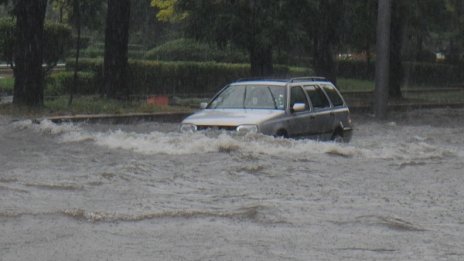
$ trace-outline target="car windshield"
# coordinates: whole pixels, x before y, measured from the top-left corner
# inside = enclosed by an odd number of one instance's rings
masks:
[[[235,108],[246,109],[261,109],[284,110],[286,102],[285,88],[281,86],[251,85],[231,85],[217,96],[210,104],[208,108],[213,109]]]

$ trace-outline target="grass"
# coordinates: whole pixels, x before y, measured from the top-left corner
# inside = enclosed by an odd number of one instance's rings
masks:
[[[13,92],[14,82],[14,78],[11,76],[1,76],[0,79],[0,93],[5,93],[10,94]]]
[[[337,85],[339,89],[343,92],[364,92],[373,91],[375,87],[375,85],[373,81],[363,80],[340,78],[338,79],[337,80]]]

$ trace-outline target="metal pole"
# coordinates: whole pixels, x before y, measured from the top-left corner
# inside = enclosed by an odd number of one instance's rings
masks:
[[[377,30],[376,71],[375,82],[374,113],[376,118],[381,119],[385,119],[387,114],[388,100],[389,77],[390,43],[391,14],[392,4],[392,0],[379,0],[378,11]]]

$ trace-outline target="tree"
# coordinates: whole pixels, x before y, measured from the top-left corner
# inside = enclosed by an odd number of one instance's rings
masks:
[[[365,72],[365,78],[369,80],[371,73],[371,66],[370,66],[372,58],[371,54],[376,41],[376,35],[377,1],[367,0],[352,0],[347,3],[347,8],[345,8],[345,14],[347,23],[347,27],[344,29],[343,40],[344,46],[343,47],[349,50],[364,53],[366,65]]]
[[[276,47],[284,43],[288,45],[290,37],[295,27],[290,26],[296,19],[297,6],[289,1],[241,0],[232,1],[228,0],[210,1],[202,0],[198,1],[178,0],[153,0],[152,4],[160,9],[157,17],[166,21],[182,21],[185,25],[185,32],[191,37],[216,43],[219,47],[225,47],[231,45],[236,46],[247,51],[249,55],[251,74],[256,76],[273,74],[273,52]]]
[[[131,43],[141,44],[144,49],[150,49],[162,40],[171,25],[154,18],[157,14],[157,8],[151,8],[151,0],[139,0],[137,1],[131,1],[130,39]],[[171,35],[175,28],[173,28],[170,33]]]
[[[83,28],[87,28],[91,29],[96,28],[100,25],[100,17],[102,16],[103,4],[103,0],[50,0],[53,9],[58,11],[60,23],[67,22],[73,27],[76,32],[75,45],[74,44],[76,50],[75,54],[74,77],[73,84],[70,93],[68,104],[71,105],[73,100],[73,95],[77,86],[79,63],[81,44],[81,33]]]
[[[130,0],[108,0],[105,36],[104,76],[104,86],[103,95],[110,98],[128,98],[130,91],[128,87],[127,77],[128,57],[129,26],[130,20]]]
[[[405,26],[404,19],[405,15],[405,11],[404,6],[401,6],[400,0],[392,0],[391,7],[392,10],[391,13],[390,54],[389,59],[390,59],[389,66],[390,66],[389,71],[389,97],[396,98],[402,98],[401,85],[403,81],[403,71],[402,58],[403,38]]]
[[[318,0],[309,2],[309,14],[307,15],[306,26],[308,29],[308,34],[312,41],[313,69],[317,75],[326,77],[327,78],[334,83],[336,83],[336,75],[337,71],[336,67],[334,51],[336,46],[340,40],[339,35],[342,33],[337,29],[345,27],[341,24],[343,15],[345,1],[341,0]]]
[[[444,25],[441,29],[446,32],[445,38],[447,38],[447,61],[451,63],[456,63],[462,60],[461,55],[464,49],[464,1],[460,0],[444,0],[445,4],[446,16],[449,19],[444,19],[441,21],[445,21]]]
[[[68,102],[68,106],[72,105],[74,93],[77,88],[78,76],[79,65],[79,61],[81,45],[81,30],[82,26],[81,17],[81,1],[79,0],[73,0],[73,23],[75,26],[77,32],[76,43],[76,52],[74,70],[73,83],[72,87],[70,91],[70,94]]]
[[[14,12],[16,17],[16,46],[14,58],[15,63],[14,70],[15,81],[14,90],[13,103],[31,106],[43,106],[43,93],[44,89],[42,64],[43,60],[43,49],[44,43],[43,38],[45,13],[47,4],[47,0],[17,0],[15,6]]]
[[[392,0],[379,0],[378,9],[377,34],[377,47],[376,56],[377,54],[376,67],[375,92],[374,112],[376,117],[383,120],[386,117],[388,104],[388,91],[390,68],[389,64],[390,62],[390,40],[392,12]]]
[[[441,24],[443,20],[446,20],[445,9],[443,0],[414,0],[408,1],[396,0],[392,0],[392,16],[390,42],[390,73],[389,96],[393,98],[402,98],[401,88],[404,78],[404,72],[403,61],[406,59],[404,53],[405,49],[413,50],[414,60],[422,61],[424,42],[434,30],[441,31],[443,28]],[[426,21],[423,17],[427,17]]]

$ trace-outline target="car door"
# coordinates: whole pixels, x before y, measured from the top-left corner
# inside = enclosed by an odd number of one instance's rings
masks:
[[[349,126],[349,121],[348,123],[349,115],[349,110],[346,105],[341,95],[334,85],[324,84],[320,86],[322,87],[322,88],[329,98],[331,102],[333,108],[332,112],[332,116],[331,129],[334,130],[341,125],[342,127],[345,126]]]
[[[330,135],[331,135],[331,125],[333,116],[331,110],[331,105],[325,94],[321,88],[317,85],[307,85],[303,87],[305,91],[310,100],[312,107],[312,111],[311,115],[312,123],[310,127],[310,131],[311,135],[317,138],[323,139]]]
[[[291,86],[289,93],[289,108],[288,110],[289,116],[287,119],[287,131],[289,135],[293,137],[303,136],[307,136],[310,131],[310,127],[312,124],[312,119],[311,112],[308,100],[306,94],[301,86]],[[299,103],[300,104],[305,104],[305,109],[301,111],[295,111],[292,109],[294,105]]]

